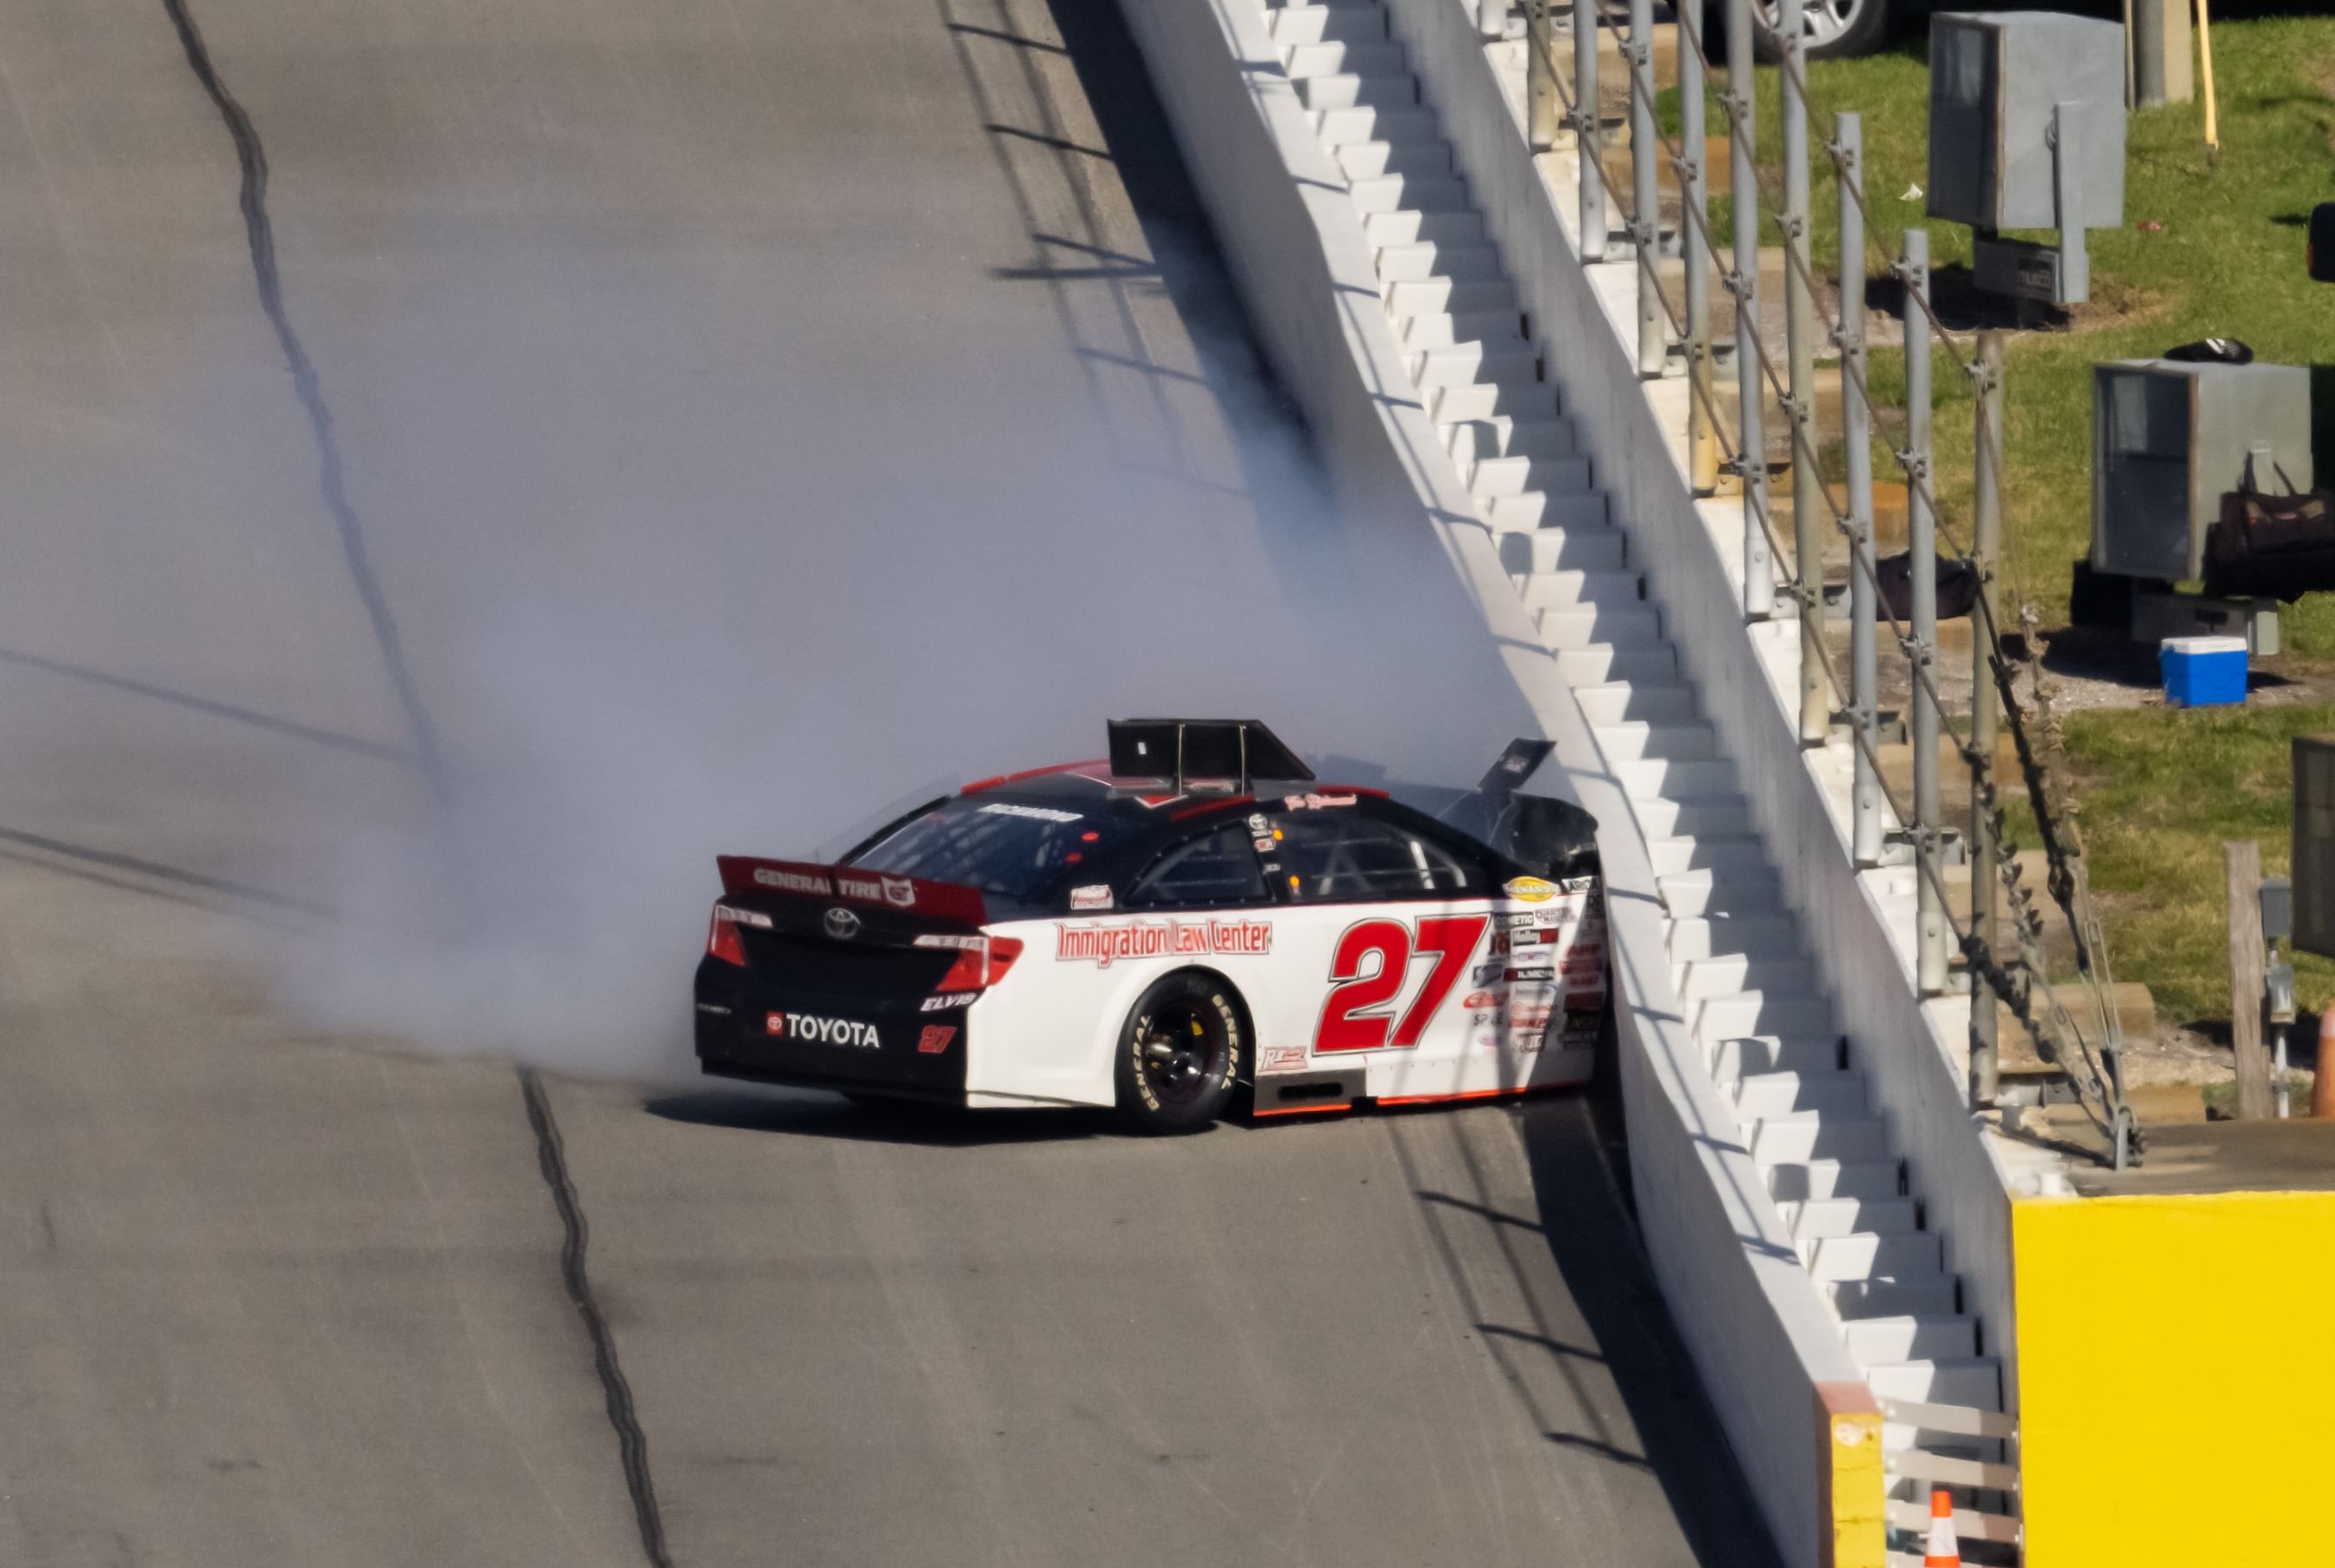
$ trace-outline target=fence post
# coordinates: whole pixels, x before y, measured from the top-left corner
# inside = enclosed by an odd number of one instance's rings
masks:
[[[1704,227],[1708,221],[1706,160],[1707,138],[1701,6],[1681,6],[1676,24],[1680,31],[1679,75],[1684,168],[1681,173],[1681,237],[1683,258],[1687,373],[1689,378],[1689,443],[1691,487],[1697,495],[1710,495],[1717,489],[1719,452],[1713,424],[1715,396],[1710,360],[1710,252]]]
[[[1733,292],[1736,297],[1736,363],[1739,399],[1738,455],[1744,517],[1744,606],[1748,617],[1766,620],[1775,612],[1775,580],[1765,523],[1767,480],[1760,363],[1757,346],[1759,191],[1753,150],[1756,122],[1754,82],[1755,46],[1752,0],[1727,0],[1728,99],[1730,125]]]
[[[1605,261],[1610,243],[1603,189],[1598,87],[1597,32],[1601,0],[1574,0],[1571,21],[1574,53],[1575,152],[1579,162],[1579,218],[1581,257],[1584,265]]]
[[[1928,314],[1929,253],[1927,230],[1916,227],[1904,231],[1903,272],[1905,297],[1903,310],[1907,410],[1906,473],[1911,567],[1911,640],[1914,828],[1918,866],[1916,947],[1918,990],[1924,996],[1941,995],[1946,988],[1949,965],[1948,921],[1941,890],[1943,814],[1939,767],[1941,716],[1933,691],[1937,668],[1935,517],[1930,505],[1931,434],[1931,324]]]
[[[1855,112],[1836,114],[1835,142],[1838,154],[1840,287],[1839,345],[1843,362],[1843,421],[1850,524],[1852,626],[1852,721],[1859,738],[1854,749],[1852,847],[1855,864],[1865,868],[1881,863],[1884,829],[1881,784],[1875,760],[1878,747],[1877,594],[1868,407],[1862,389],[1865,373],[1865,237],[1861,178],[1861,121]]]
[[[1555,149],[1560,119],[1558,96],[1554,79],[1553,30],[1550,24],[1550,0],[1526,0],[1529,140],[1535,154]]]
[[[1800,636],[1799,739],[1804,745],[1820,745],[1828,739],[1831,714],[1825,671],[1823,557],[1830,496],[1814,460],[1814,297],[1811,286],[1809,223],[1810,208],[1807,109],[1803,89],[1806,55],[1803,0],[1778,0],[1778,31],[1783,52],[1781,102],[1785,192],[1784,240],[1788,254],[1785,281],[1789,387],[1786,416],[1795,434],[1790,450]]]
[[[1666,369],[1668,346],[1660,289],[1658,156],[1659,148],[1653,111],[1652,34],[1652,0],[1629,0],[1629,34],[1626,57],[1630,77],[1629,116],[1633,187],[1631,235],[1639,265],[1637,308],[1638,371],[1642,377],[1660,377]]]
[[[2236,1115],[2241,1119],[2265,1119],[2272,1114],[2271,1064],[2264,1049],[2263,1022],[2266,954],[2260,905],[2261,877],[2258,843],[2248,841],[2224,841],[2231,992],[2231,1035],[2236,1074]]]
[[[2001,538],[2001,475],[1996,460],[2001,450],[2003,343],[2001,332],[1988,329],[1979,336],[1975,429],[1972,558],[1980,580],[1972,625],[1972,938],[1989,958],[1994,953],[1998,936],[2000,847],[1989,803],[1998,736],[1998,699],[1993,671],[1998,604],[1995,581]],[[1970,1073],[1972,1105],[1982,1107],[1994,1102],[1997,1079],[1997,997],[1972,966]]]

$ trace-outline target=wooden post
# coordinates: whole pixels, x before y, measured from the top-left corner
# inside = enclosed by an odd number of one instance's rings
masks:
[[[2146,4],[2160,5],[2164,20],[2164,99],[2166,103],[2187,103],[2195,98],[2195,47],[2189,0],[2142,0]]]
[[[2258,844],[2252,840],[2224,843],[2232,989],[2231,1006],[2232,1040],[2236,1066],[2237,1115],[2242,1119],[2264,1119],[2274,1114],[2270,1067],[2262,1032],[2265,956],[2259,903],[2261,876]]]

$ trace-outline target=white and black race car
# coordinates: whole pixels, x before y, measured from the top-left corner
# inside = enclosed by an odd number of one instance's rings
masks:
[[[710,1075],[973,1106],[1115,1106],[1148,1130],[1196,1128],[1224,1114],[1245,1088],[1258,1117],[1482,1098],[1581,1082],[1588,1077],[1608,991],[1604,922],[1593,820],[1573,804],[1517,790],[1550,747],[1517,740],[1475,790],[1328,786],[1256,721],[1158,720],[1113,722],[1108,759],[986,779],[916,808],[828,864],[728,857],[695,988],[697,1056]]]

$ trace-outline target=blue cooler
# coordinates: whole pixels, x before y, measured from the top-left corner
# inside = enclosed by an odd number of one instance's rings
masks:
[[[2248,644],[2242,636],[2188,636],[2165,639],[2160,645],[2160,665],[2165,698],[2170,706],[2189,707],[2241,704],[2245,701],[2248,667]]]

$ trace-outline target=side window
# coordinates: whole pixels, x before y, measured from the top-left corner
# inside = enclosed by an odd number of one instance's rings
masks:
[[[1299,903],[1361,901],[1478,895],[1487,892],[1489,882],[1480,866],[1453,853],[1439,842],[1354,808],[1289,809],[1273,816],[1279,838],[1281,872],[1292,900]]]
[[[1238,824],[1172,845],[1139,876],[1122,905],[1126,907],[1202,906],[1264,902],[1269,895],[1247,828]]]

